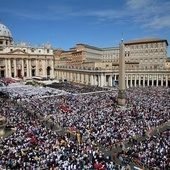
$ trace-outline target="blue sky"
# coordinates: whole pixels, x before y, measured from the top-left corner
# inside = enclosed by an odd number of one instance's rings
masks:
[[[0,18],[2,23],[8,27],[11,32],[15,42],[22,41],[22,40],[31,44],[39,46],[47,42],[51,43],[54,49],[61,48],[64,50],[68,50],[77,44],[82,43],[98,47],[109,47],[118,46],[123,36],[124,42],[135,39],[149,38],[151,37],[167,39],[170,44],[170,0],[28,0],[6,0],[4,1],[0,0]],[[168,56],[170,56],[170,52],[168,52]]]

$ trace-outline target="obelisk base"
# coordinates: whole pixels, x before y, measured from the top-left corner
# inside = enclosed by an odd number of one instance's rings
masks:
[[[123,106],[127,105],[126,104],[126,95],[125,90],[119,90],[118,95],[118,105]]]

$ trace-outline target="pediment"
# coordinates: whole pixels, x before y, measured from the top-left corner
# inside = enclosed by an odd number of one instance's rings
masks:
[[[22,55],[28,55],[28,53],[20,49],[16,49],[14,50],[9,52],[8,54]]]

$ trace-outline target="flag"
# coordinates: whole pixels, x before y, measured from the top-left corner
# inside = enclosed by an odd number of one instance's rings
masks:
[[[63,105],[62,104],[61,109],[67,112],[69,111],[69,108]]]

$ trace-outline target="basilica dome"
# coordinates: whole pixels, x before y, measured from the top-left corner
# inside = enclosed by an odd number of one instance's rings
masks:
[[[7,37],[11,37],[12,39],[12,35],[10,31],[6,26],[1,23],[1,20],[0,22],[0,36]]]

